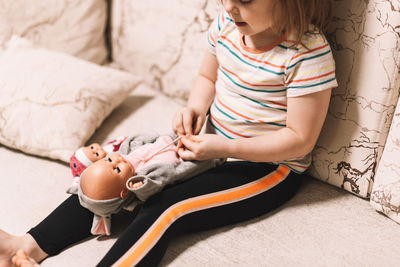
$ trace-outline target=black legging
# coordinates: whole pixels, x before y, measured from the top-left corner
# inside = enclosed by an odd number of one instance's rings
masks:
[[[161,192],[151,197],[143,204],[130,224],[97,266],[109,266],[115,263],[125,266],[137,265],[148,266],[155,266],[160,262],[166,250],[170,239],[185,232],[204,230],[248,220],[269,212],[289,200],[297,191],[301,183],[302,176],[291,171],[285,166],[279,166],[262,163],[237,161],[226,163],[216,168],[199,175],[184,182],[168,186]],[[74,195],[66,200],[38,225],[29,231],[44,252],[50,255],[57,254],[70,245],[90,236],[90,230],[93,218],[93,214],[79,204],[78,196]]]

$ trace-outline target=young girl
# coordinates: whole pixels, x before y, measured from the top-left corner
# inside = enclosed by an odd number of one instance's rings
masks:
[[[200,160],[224,157],[229,159],[226,163],[181,183],[168,187],[145,202],[129,226],[99,263],[99,266],[122,265],[135,265],[152,266],[160,262],[170,239],[185,232],[203,230],[244,221],[264,214],[283,204],[295,194],[301,184],[302,174],[311,163],[310,153],[315,145],[326,115],[332,88],[336,86],[335,65],[329,45],[320,30],[324,27],[329,13],[327,0],[221,0],[224,10],[215,20],[208,32],[209,49],[206,53],[186,107],[178,111],[173,121],[173,130],[182,137],[179,155],[186,160]],[[68,246],[89,236],[93,214],[81,207],[76,196],[71,196],[38,225],[30,230],[25,236],[16,237],[0,232],[0,244],[16,244],[0,250],[2,254],[11,257],[19,248],[23,248],[34,260],[40,261],[49,255],[55,255]],[[208,113],[207,134],[199,134]]]

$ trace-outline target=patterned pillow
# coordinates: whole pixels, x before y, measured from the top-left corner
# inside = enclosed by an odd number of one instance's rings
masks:
[[[105,43],[105,32],[107,16],[107,1],[101,0],[87,0],[83,1],[79,0],[45,0],[35,1],[33,5],[32,0],[0,0],[0,44],[2,38],[7,37],[6,32],[11,32],[16,35],[30,40],[35,44],[52,50],[56,50],[62,52],[96,63],[100,64],[105,62],[107,55],[107,49]]]
[[[28,40],[13,36],[0,50],[0,142],[6,146],[21,150],[27,153],[58,159],[68,162],[71,155],[87,141],[108,114],[127,97],[130,92],[138,85],[139,80],[135,75],[107,67],[100,66],[62,53],[35,47]]]

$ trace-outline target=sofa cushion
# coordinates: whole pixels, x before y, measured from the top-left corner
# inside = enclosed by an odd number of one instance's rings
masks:
[[[47,48],[64,52],[97,63],[102,63],[105,61],[107,54],[104,37],[107,11],[107,5],[105,0],[57,0],[59,1],[47,0],[35,1],[34,5],[31,0],[0,0],[0,44],[1,42],[1,35],[5,36],[7,31],[22,37],[29,39],[35,43]]]
[[[35,47],[27,40],[14,36],[0,50],[0,143],[26,152],[69,162],[69,157],[80,147],[84,144],[111,111],[124,100],[131,90],[135,88],[140,80],[132,74],[94,64],[62,53]]]
[[[399,163],[400,155],[400,101],[399,99],[388,137],[381,160],[378,166],[370,199],[372,206],[381,212],[397,222],[400,223],[400,161]]]
[[[399,73],[400,69],[398,63],[400,47],[397,26],[400,17],[400,13],[393,9],[390,1],[375,1],[335,1],[334,14],[334,21],[328,35],[334,51],[339,87],[334,90],[327,119],[319,140],[313,154],[313,164],[310,170],[311,175],[363,197],[369,197],[376,169],[381,157],[399,94]]]
[[[195,76],[198,71],[206,46],[206,33],[210,24],[218,11],[216,7],[217,1],[181,1],[177,0],[161,1],[154,0],[140,1],[121,0],[112,2],[111,30],[112,56],[114,62],[124,69],[141,75],[150,86],[159,90],[171,97],[183,100],[187,97]]]

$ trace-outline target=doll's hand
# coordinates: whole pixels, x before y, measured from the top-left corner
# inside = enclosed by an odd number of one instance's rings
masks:
[[[186,136],[181,139],[183,146],[178,149],[178,153],[180,157],[184,160],[204,160],[218,158],[223,158],[228,156],[229,143],[229,139],[223,137],[218,135],[212,134],[205,134],[201,135],[196,135]]]
[[[194,108],[189,107],[185,107],[181,109],[175,114],[172,124],[172,128],[175,133],[180,136],[189,135],[195,134],[195,135],[199,133],[204,123],[205,119],[205,114],[202,114],[194,109]]]
[[[137,189],[144,185],[145,184],[141,181],[137,182],[131,182],[133,181],[129,182],[129,187],[133,189]]]

